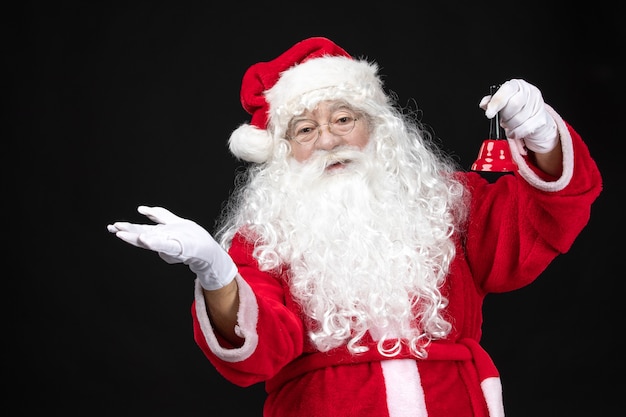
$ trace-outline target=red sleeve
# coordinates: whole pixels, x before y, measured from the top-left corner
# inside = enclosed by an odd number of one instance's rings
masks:
[[[600,173],[585,144],[572,127],[566,124],[568,132],[562,140],[566,140],[567,155],[564,155],[564,164],[573,164],[566,169],[572,172],[571,178],[565,185],[554,191],[550,189],[550,182],[543,190],[530,183],[537,184],[547,179],[538,174],[536,169],[529,165],[536,177],[529,181],[517,172],[512,175],[504,175],[491,184],[475,173],[468,173],[467,177],[472,193],[472,204],[467,237],[465,244],[467,260],[477,285],[486,293],[510,291],[527,285],[539,276],[553,259],[559,254],[567,252],[590,218],[591,205],[600,193],[602,185]]]
[[[253,245],[238,234],[234,239],[229,253],[237,265],[241,278],[237,278],[239,287],[240,305],[238,316],[238,332],[246,339],[242,347],[234,348],[225,343],[223,339],[214,333],[205,309],[202,291],[197,286],[195,299],[192,308],[195,340],[205,355],[223,376],[236,385],[247,386],[269,379],[287,364],[302,353],[304,341],[304,331],[301,319],[285,300],[285,288],[281,279],[276,275],[258,270],[258,265],[252,254]]]

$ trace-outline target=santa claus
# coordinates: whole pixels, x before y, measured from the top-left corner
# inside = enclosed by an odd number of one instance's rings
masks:
[[[589,219],[590,207],[602,188],[600,174],[579,134],[546,104],[538,88],[520,79],[509,80],[479,103],[489,117],[499,114],[518,170],[491,183],[475,172],[466,172],[436,147],[413,113],[400,107],[384,89],[376,63],[353,57],[327,38],[310,38],[298,43],[277,58],[251,66],[243,77],[241,103],[253,118],[233,131],[229,141],[231,153],[247,162],[213,236],[191,220],[183,219],[161,207],[138,207],[154,224],[112,223],[109,230],[131,244],[158,252],[167,263],[185,262],[197,276],[192,311],[195,339],[207,358],[226,379],[242,387],[265,381],[267,395],[263,416],[333,417],[504,416],[504,409],[498,370],[480,344],[483,300],[487,294],[514,290],[533,282],[558,254],[566,252]]]

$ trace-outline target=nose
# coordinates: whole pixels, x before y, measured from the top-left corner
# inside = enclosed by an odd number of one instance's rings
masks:
[[[319,136],[315,144],[318,149],[329,150],[341,145],[343,143],[344,137],[333,134],[329,124],[325,124],[318,126],[319,132]]]

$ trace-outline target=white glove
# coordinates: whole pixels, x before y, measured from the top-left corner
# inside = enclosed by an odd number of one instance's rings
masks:
[[[155,207],[139,206],[137,211],[158,224],[152,225],[135,224],[126,222],[117,222],[107,226],[108,231],[115,234],[119,238],[135,246],[157,252],[162,259],[171,264],[178,263],[184,263],[196,274],[202,287],[208,290],[215,290],[223,287],[233,280],[237,272],[237,268],[231,257],[213,238],[207,231],[196,223],[179,217],[162,207]]]
[[[522,140],[529,150],[539,153],[547,153],[556,147],[558,143],[558,132],[556,123],[547,110],[540,91],[537,87],[521,79],[512,79],[504,83],[494,94],[483,97],[479,105],[481,109],[485,110],[485,115],[491,120],[499,111],[500,117],[500,122],[508,139]]]

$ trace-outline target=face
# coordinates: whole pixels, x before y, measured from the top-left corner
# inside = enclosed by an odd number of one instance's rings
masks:
[[[341,102],[323,101],[314,110],[306,112],[293,118],[290,122],[288,131],[293,157],[299,162],[303,162],[310,158],[313,153],[319,151],[331,151],[338,147],[347,146],[363,149],[369,141],[369,131],[366,118]],[[337,164],[327,169],[340,169],[342,164]]]

